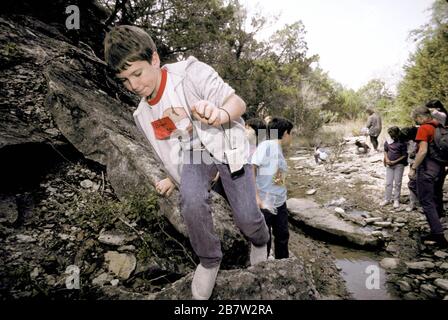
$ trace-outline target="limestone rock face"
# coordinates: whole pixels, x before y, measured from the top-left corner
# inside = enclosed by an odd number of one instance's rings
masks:
[[[365,246],[376,246],[380,245],[379,239],[374,236],[371,231],[356,225],[353,223],[345,221],[328,209],[320,207],[318,204],[311,200],[291,198],[287,200],[287,206],[293,219],[303,223],[311,227],[345,239],[358,245]]]

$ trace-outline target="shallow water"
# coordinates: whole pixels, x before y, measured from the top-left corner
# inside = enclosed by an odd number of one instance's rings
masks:
[[[373,252],[352,249],[336,245],[328,245],[336,259],[335,263],[341,270],[340,272],[346,283],[347,289],[352,295],[353,299],[358,300],[390,300],[399,299],[392,288],[387,284],[386,271],[378,265],[381,257]],[[378,275],[378,277],[372,277]]]

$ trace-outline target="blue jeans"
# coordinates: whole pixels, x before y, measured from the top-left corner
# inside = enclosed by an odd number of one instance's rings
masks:
[[[185,161],[182,169],[180,189],[181,201],[181,213],[187,226],[190,242],[202,265],[207,268],[213,267],[221,263],[222,255],[220,240],[214,230],[209,200],[211,188],[211,182],[218,172],[220,176],[219,184],[223,195],[231,207],[235,223],[245,237],[256,246],[263,246],[269,241],[269,233],[264,218],[256,202],[255,182],[251,165],[245,165],[243,174],[234,178],[231,175],[228,165],[220,163],[211,157],[209,152],[197,150],[193,151],[186,151],[184,159],[190,159]],[[196,160],[193,164],[193,153]],[[198,162],[198,158],[203,160]]]

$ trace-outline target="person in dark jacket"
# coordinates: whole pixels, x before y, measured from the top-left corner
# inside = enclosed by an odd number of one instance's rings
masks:
[[[369,116],[367,122],[366,127],[368,128],[369,132],[370,140],[375,151],[378,151],[378,138],[382,130],[382,120],[379,114],[378,114],[371,109],[367,109],[366,111]]]

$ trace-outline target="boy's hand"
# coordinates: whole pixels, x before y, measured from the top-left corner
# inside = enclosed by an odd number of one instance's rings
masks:
[[[276,185],[284,185],[284,181],[283,172],[279,169],[278,169],[274,177],[273,178],[273,183]]]
[[[416,178],[416,170],[411,167],[409,171],[408,177],[412,180]]]
[[[222,124],[222,111],[210,102],[205,100],[201,100],[195,104],[192,108],[192,112],[194,117],[198,120],[206,124],[217,127]]]
[[[170,178],[166,178],[156,183],[156,190],[160,195],[165,196],[170,196],[172,192],[175,188],[175,184],[172,182]]]

